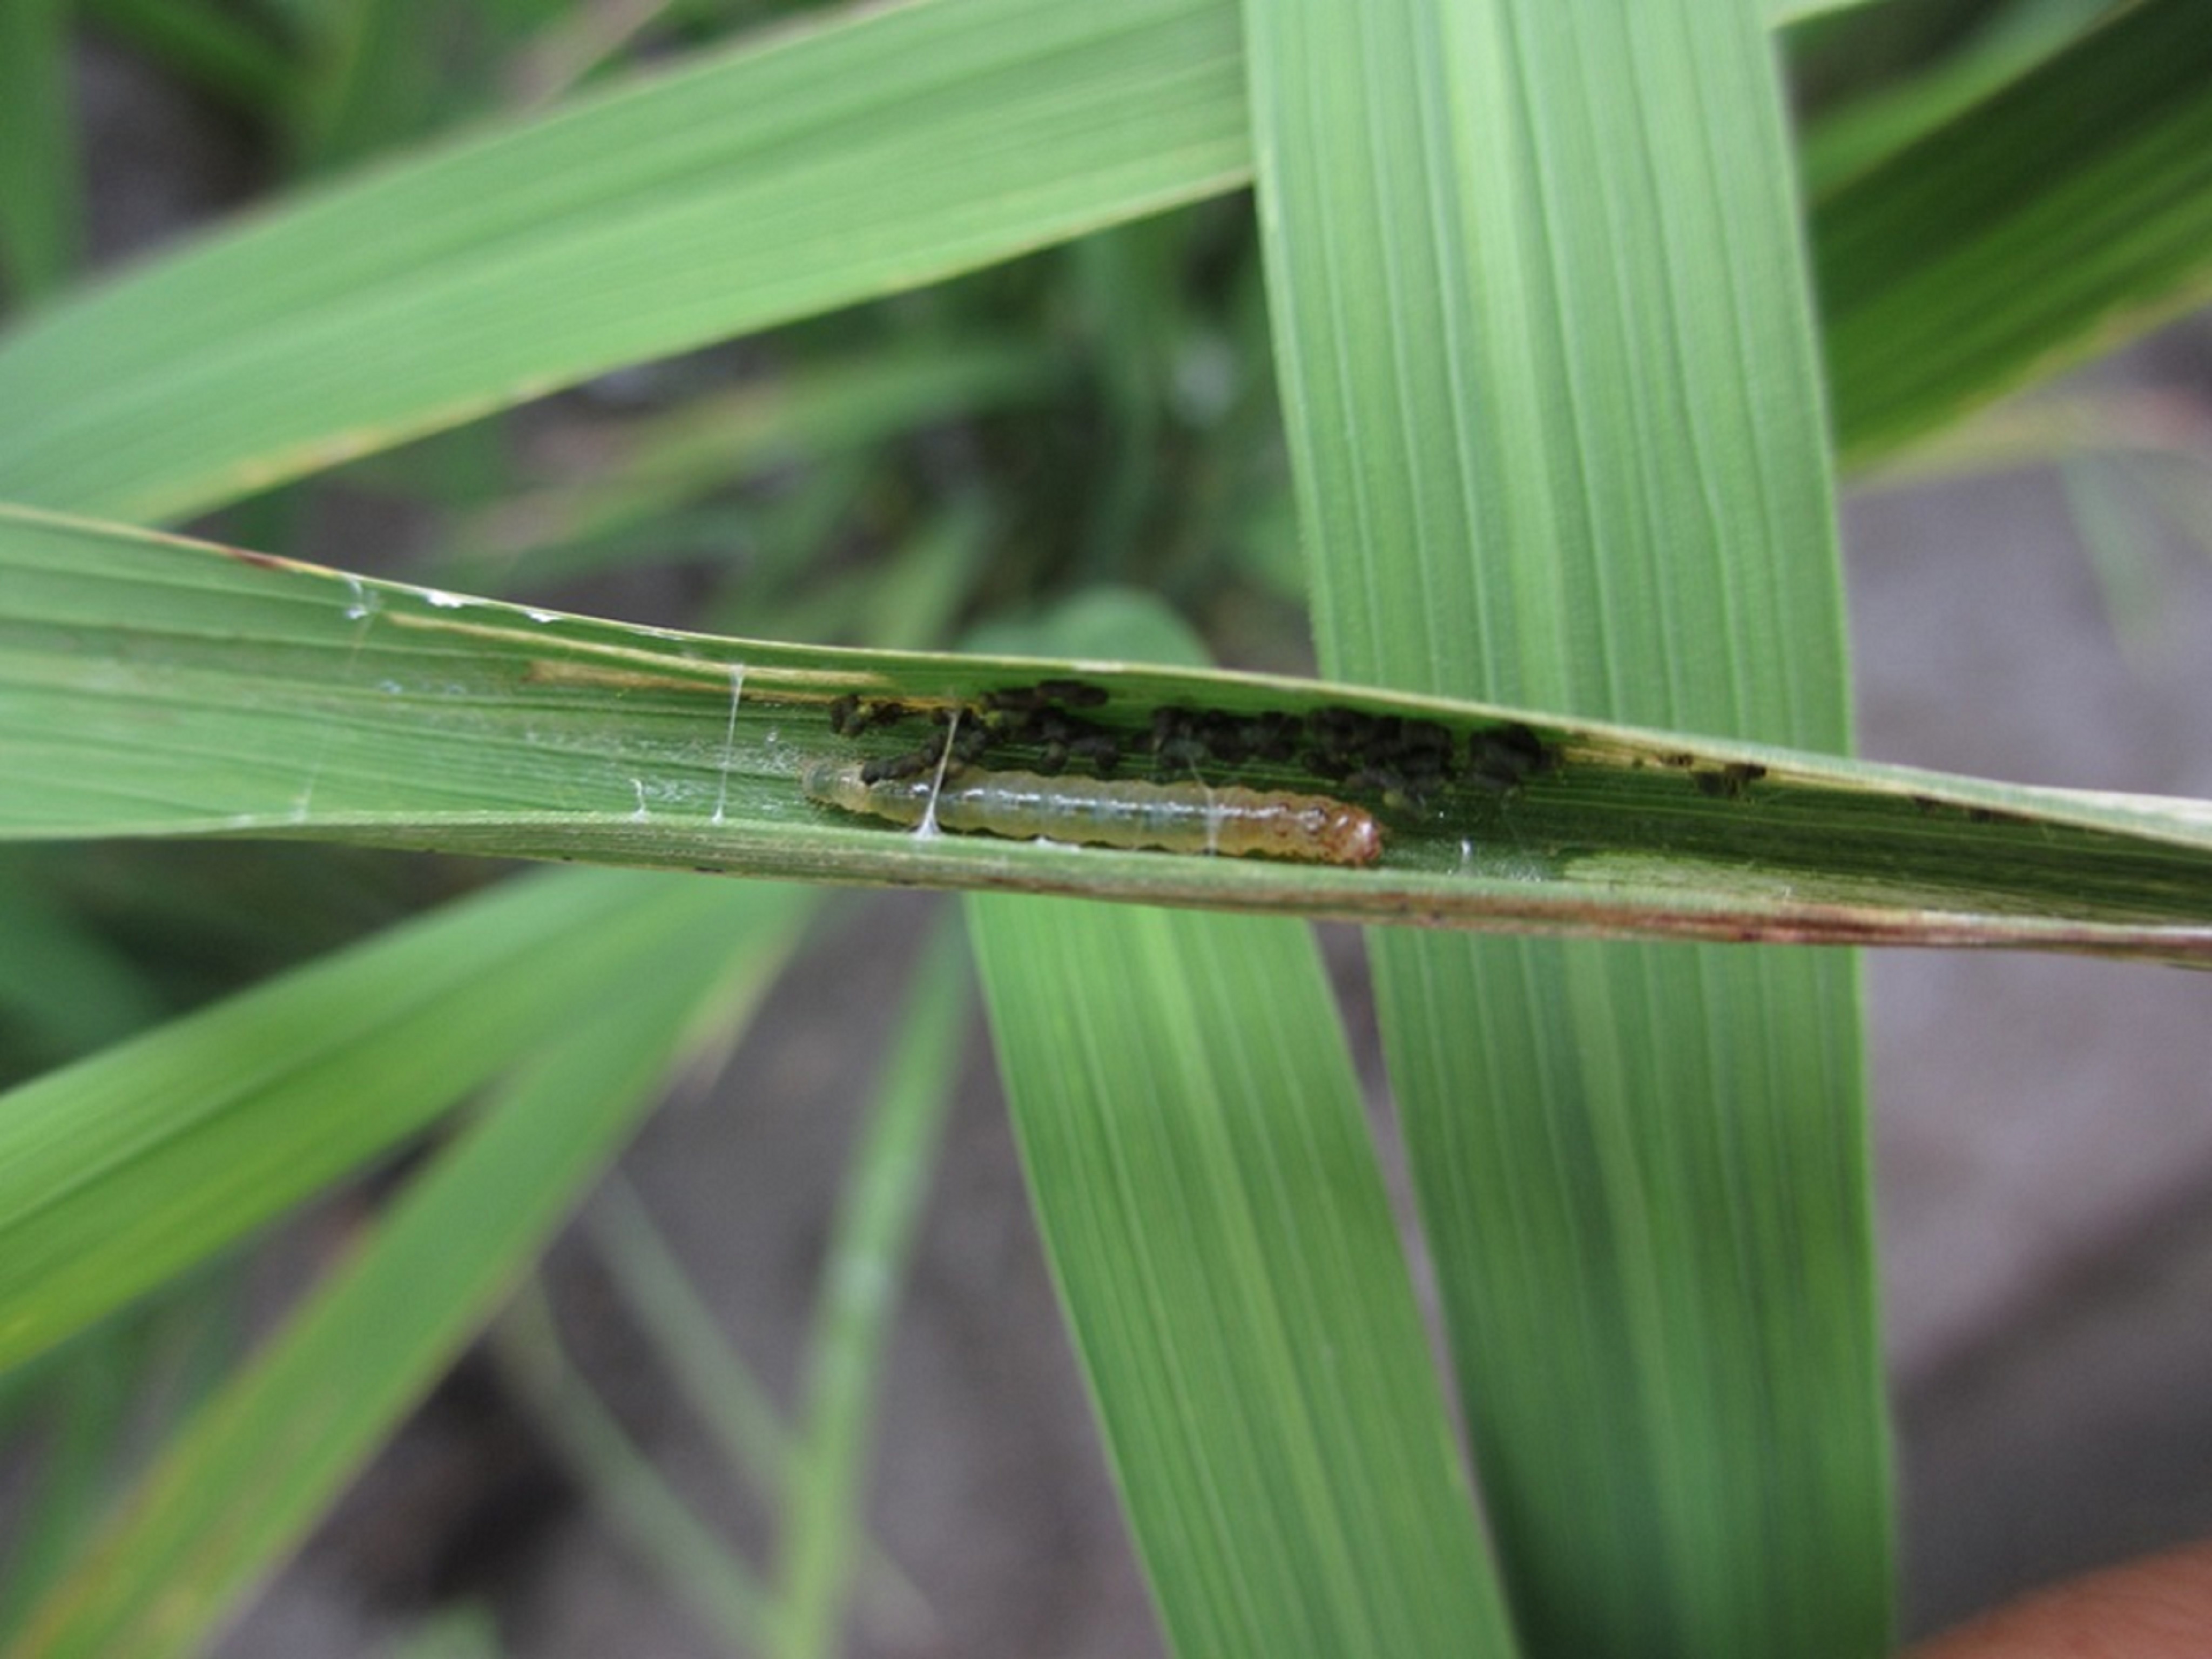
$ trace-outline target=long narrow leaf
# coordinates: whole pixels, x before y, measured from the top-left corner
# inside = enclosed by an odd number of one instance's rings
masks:
[[[2029,3],[1996,7],[1932,58],[1819,113],[1801,136],[1801,170],[1808,192],[1817,196],[1881,161],[1990,98],[2011,81],[2068,46],[2113,9],[2111,0],[2033,0]]]
[[[938,1161],[938,1151],[973,1012],[965,954],[948,914],[915,970],[912,994],[884,1066],[882,1085],[847,1176],[836,1233],[824,1261],[811,1333],[807,1406],[787,1484],[775,1647],[785,1659],[840,1653],[851,1582],[866,1538],[860,1510],[883,1367],[915,1225]]]
[[[1511,1654],[1511,1639],[1435,1379],[1346,1055],[1310,938],[1296,924],[983,896],[969,911],[1031,1192],[1140,1553],[1173,1645],[1188,1656]]]
[[[493,1330],[494,1348],[544,1435],[596,1510],[630,1539],[641,1559],[660,1575],[664,1586],[732,1651],[760,1648],[773,1632],[773,1602],[764,1584],[715,1528],[698,1516],[648,1455],[635,1444],[563,1352],[550,1306],[542,1294],[526,1294]]]
[[[664,951],[687,936],[705,902],[695,883],[623,872],[571,872],[511,884],[0,1095],[0,1366],[16,1362],[188,1267],[422,1128],[498,1071],[568,1026],[613,988],[650,976]]]
[[[641,1199],[617,1175],[603,1185],[582,1218],[598,1257],[658,1364],[665,1369],[688,1407],[713,1437],[728,1480],[781,1510],[789,1497],[795,1437],[763,1382],[741,1357],[716,1312],[655,1228]],[[635,1513],[647,1503],[665,1516],[680,1499],[638,1499],[653,1474],[641,1455],[622,1450],[615,1431],[582,1402],[586,1384],[562,1359],[551,1332],[528,1321],[514,1321],[507,1354],[533,1378],[547,1417],[556,1419],[587,1484],[621,1468],[610,1480],[613,1508]],[[905,1629],[927,1620],[927,1604],[915,1586],[872,1541],[863,1537],[860,1592],[868,1612],[887,1627]],[[769,1638],[776,1624],[772,1598],[747,1570],[745,1595],[713,1597],[722,1620],[742,1600],[750,1641]],[[680,1572],[694,1555],[689,1541],[655,1564]]]
[[[2212,31],[2199,0],[2144,0],[2009,87],[1820,204],[1814,236],[1838,424],[1847,459],[1869,459],[2004,391],[2070,363],[2212,296]]]
[[[0,294],[19,306],[48,299],[64,284],[81,255],[82,182],[75,137],[65,0],[15,0],[0,9]]]
[[[337,187],[81,297],[0,341],[0,495],[42,505],[144,519],[179,516],[614,367],[905,288],[1244,183],[1251,167],[1233,0],[1152,0],[1093,8],[1048,0],[916,0],[799,28]],[[1830,346],[1845,445],[1863,454],[2049,362],[2146,325],[2203,291],[2203,115],[2193,98],[2203,31],[2184,36],[2136,88],[2133,58],[2104,76],[2054,59],[2040,100],[1978,111],[1815,213],[1836,335]],[[2087,284],[2049,265],[2041,229],[2078,225],[2076,204],[2142,206],[2142,222],[2097,249]],[[1978,310],[1979,274],[1994,266],[2014,295],[2002,339],[1978,315],[1929,325],[1920,293]],[[2186,20],[2193,0],[2154,0],[2138,35]]]
[[[1593,9],[1531,1],[1289,8],[1247,5],[1260,191],[1278,345],[1325,665],[1348,679],[1509,697],[1840,749],[1846,735],[1839,598],[1808,311],[1796,257],[1784,130],[1755,8],[1698,0]],[[1851,969],[1841,957],[1431,940],[1392,934],[1374,940],[1381,1014],[1485,1490],[1528,1650],[1546,1655],[1870,1655],[1887,1634],[1888,1529]]]
[[[640,524],[758,472],[805,457],[871,443],[901,430],[958,413],[1034,398],[1049,383],[1053,364],[1042,351],[965,342],[811,367],[804,378],[699,399],[659,416],[626,422],[598,439],[607,458],[591,475],[514,494],[456,527],[441,568],[445,579],[466,583],[474,571],[503,572],[526,558],[531,575],[543,581],[549,568],[565,575],[587,562],[580,554],[593,548],[609,563]]]
[[[738,1355],[712,1304],[692,1283],[653,1223],[645,1203],[618,1172],[604,1183],[585,1212],[580,1224],[629,1319],[635,1322],[659,1364],[667,1370],[684,1401],[714,1437],[731,1476],[769,1493],[782,1492],[791,1455],[788,1432],[766,1383]]]
[[[81,11],[148,58],[161,64],[202,92],[253,109],[266,109],[283,95],[293,76],[293,62],[284,46],[270,37],[274,20],[259,13],[240,15],[217,0],[82,0]]]
[[[37,1393],[42,1434],[15,1432],[12,1443],[38,1443],[32,1467],[12,1498],[5,1578],[0,1584],[0,1651],[97,1528],[129,1438],[137,1334],[118,1323],[88,1332],[42,1380]]]
[[[1707,738],[1277,679],[1073,662],[842,652],[672,634],[462,599],[146,535],[0,509],[0,838],[205,834],[295,836],[824,878],[993,886],[1461,927],[1662,937],[1993,943],[2200,957],[2212,948],[2212,814],[2199,805],[2021,789]],[[1058,679],[1107,700],[1083,711],[1141,776],[1149,767],[1190,798],[1192,768],[1153,757],[1155,722],[1179,708],[1305,732],[1420,729],[1446,744],[1454,776],[1420,802],[1310,770],[1310,757],[1201,769],[1204,779],[1348,795],[1380,823],[1383,857],[1374,868],[913,834],[805,797],[809,767],[892,760],[944,735],[927,711],[959,708],[977,720],[987,698]],[[1469,765],[1519,728],[1553,763],[1513,786]],[[835,730],[842,697],[908,711],[860,733]],[[1050,765],[1038,744],[1006,738],[983,757],[993,771]],[[1073,767],[1050,789],[1079,805],[1089,786]],[[1439,592],[1437,614],[1462,614],[1462,601]]]
[[[1100,8],[1045,0],[915,0],[805,25],[337,188],[55,309],[0,346],[0,496],[147,520],[185,514],[605,369],[925,282],[1230,186],[1243,171],[1233,13],[1215,0],[1133,0]]]
[[[729,886],[692,896],[683,926],[664,927],[651,971],[613,981],[526,1063],[498,1097],[417,1182],[362,1250],[157,1459],[103,1544],[48,1599],[10,1657],[193,1653],[246,1590],[283,1559],[349,1475],[441,1370],[516,1279],[657,1095],[657,1086],[692,1046],[750,1012],[794,936],[805,896],[786,889]],[[300,1113],[311,1100],[280,1095],[271,1105]]]

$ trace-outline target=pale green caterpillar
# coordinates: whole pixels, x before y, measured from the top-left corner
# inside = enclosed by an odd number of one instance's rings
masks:
[[[1360,807],[1327,796],[1200,784],[1048,776],[1032,773],[967,769],[938,781],[924,776],[866,781],[859,765],[823,760],[807,769],[802,784],[808,797],[845,811],[915,827],[933,820],[946,830],[1116,848],[1239,856],[1252,855],[1347,866],[1371,866],[1382,857],[1382,834],[1374,817]]]

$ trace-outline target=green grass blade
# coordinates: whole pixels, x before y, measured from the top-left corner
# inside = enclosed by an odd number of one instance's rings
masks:
[[[150,536],[0,511],[0,839],[179,834],[289,836],[797,877],[1071,891],[1161,902],[1600,936],[2008,944],[2202,958],[2212,947],[2212,812],[2197,805],[2022,789],[1701,738],[1284,680],[1069,661],[858,653],[680,635],[471,600]],[[988,693],[1070,673],[1108,696],[1096,712],[1145,765],[1157,711],[1178,707],[1303,720],[1353,702],[1376,714],[1439,723],[1459,749],[1505,722],[1528,721],[1560,763],[1514,791],[1458,783],[1419,810],[1362,794],[1383,820],[1387,856],[1373,869],[908,833],[805,799],[799,779],[810,761],[897,757],[936,730],[921,713],[855,738],[832,731],[831,702],[842,693],[973,711]],[[1291,765],[1249,775],[1268,787],[1335,791],[1340,785]],[[1044,763],[1036,747],[1007,743],[988,757],[999,769]],[[1741,571],[1726,602],[1747,605],[1762,592],[1756,569]]]
[[[505,1650],[500,1639],[497,1620],[489,1608],[470,1601],[442,1607],[427,1615],[416,1626],[379,1651],[377,1659],[501,1659]]]
[[[441,85],[441,69],[482,48],[463,13],[430,0],[351,0],[315,16],[312,43],[301,68],[289,79],[286,111],[295,164],[309,173],[331,172],[434,131],[447,112],[440,107],[448,90]]]
[[[1820,203],[1813,224],[1837,427],[1846,460],[1868,461],[1996,394],[2069,364],[2212,296],[2212,35],[2197,0],[2144,0],[1980,105]]]
[[[0,291],[15,308],[49,299],[66,283],[81,258],[82,179],[75,135],[68,34],[69,0],[13,0],[0,8]]]
[[[1492,695],[1840,749],[1846,734],[1840,604],[1813,351],[1778,98],[1755,8],[1692,0],[1608,10],[1498,1],[1446,9],[1397,3],[1334,11],[1247,5],[1261,204],[1286,410],[1328,669],[1353,680]],[[1851,968],[1843,957],[1440,941],[1389,934],[1373,941],[1385,1035],[1490,1513],[1528,1650],[1553,1655],[1870,1655],[1887,1639],[1888,1526]]]
[[[142,1356],[133,1351],[136,1333],[112,1324],[91,1332],[68,1350],[34,1391],[39,1430],[9,1437],[16,1446],[38,1435],[27,1475],[12,1484],[5,1579],[0,1582],[0,1651],[5,1647],[43,1595],[94,1531],[116,1477],[131,1426],[133,1372]]]
[[[612,988],[644,976],[717,897],[693,883],[617,872],[573,873],[510,884],[0,1095],[0,1366],[15,1363],[166,1279],[422,1128],[493,1074],[568,1026]]]
[[[927,0],[801,27],[337,187],[70,301],[1,340],[0,492],[36,503],[142,519],[182,515],[617,366],[896,290],[1241,184],[1250,168],[1235,16],[1227,0],[1158,0],[1097,9],[1046,0]],[[1838,422],[1852,453],[1863,456],[2071,353],[2166,314],[2204,292],[2203,208],[2202,30],[2172,52],[2126,56],[2098,38],[1819,208],[1815,223],[1833,316]],[[270,49],[235,32],[200,49],[211,77],[264,81]],[[2083,258],[2078,204],[2142,208],[2142,222]],[[2135,40],[2187,15],[2191,0],[2156,0],[2104,34]],[[1972,327],[1991,267],[2012,300]],[[167,12],[102,0],[132,27],[154,28]]]
[[[267,32],[268,21],[258,13],[243,17],[225,0],[78,0],[88,19],[201,90],[249,111],[264,111],[283,99],[295,75],[286,48]]]
[[[663,415],[623,420],[593,435],[608,461],[590,475],[516,492],[460,523],[451,535],[439,577],[470,586],[476,574],[522,568],[542,580],[548,564],[563,577],[622,559],[628,533],[651,519],[775,468],[873,444],[927,423],[1037,399],[1056,376],[1054,362],[1038,349],[960,340],[812,365],[804,376],[702,398]]]
[[[794,1438],[767,1387],[735,1349],[716,1311],[695,1285],[640,1200],[617,1174],[604,1185],[584,1212],[583,1225],[624,1308],[687,1405],[711,1435],[733,1484],[760,1495],[772,1510],[781,1513],[789,1499]],[[915,1586],[872,1541],[862,1536],[860,1595],[871,1613],[911,1625],[927,1620],[927,1605]],[[558,1366],[542,1332],[524,1336],[520,1346],[531,1364],[544,1364],[546,1407],[557,1413],[562,1401],[576,1398],[584,1385]],[[769,1594],[746,1572],[748,1620],[759,1619],[756,1637],[771,1633]],[[609,1486],[636,1491],[649,1475],[632,1456],[616,1456],[607,1467],[622,1468]],[[596,1469],[605,1437],[586,1427],[574,1441],[574,1454]],[[680,1577],[691,1547],[682,1543],[675,1556],[658,1561],[672,1578]],[[612,1508],[625,1513],[630,1499],[616,1496]],[[726,1613],[734,1598],[717,1598]],[[677,1501],[671,1493],[657,1511]]]
[[[936,1168],[940,1139],[972,1018],[965,952],[951,919],[946,917],[917,965],[911,996],[884,1066],[882,1085],[844,1179],[840,1212],[817,1294],[801,1435],[791,1462],[780,1545],[780,1598],[774,1650],[789,1659],[841,1653],[853,1577],[866,1544],[861,1500],[884,1358],[920,1211]]]
[[[1807,193],[1818,197],[1985,100],[2010,81],[2067,46],[2112,9],[2112,0],[2031,0],[1996,8],[1936,58],[1820,115],[1801,136],[1801,171]]]
[[[641,1559],[660,1576],[665,1587],[733,1652],[762,1648],[773,1632],[774,1601],[757,1574],[691,1508],[647,1455],[638,1449],[564,1353],[550,1308],[533,1287],[493,1330],[494,1348],[539,1426],[594,1508],[629,1536]]]
[[[634,1320],[687,1403],[713,1435],[732,1475],[766,1492],[781,1492],[787,1475],[791,1439],[768,1388],[742,1360],[720,1329],[720,1316],[694,1286],[641,1200],[617,1172],[596,1194],[582,1216],[583,1227],[628,1316]]]
[[[1765,9],[1771,22],[1778,26],[1784,26],[1834,12],[1847,10],[1875,3],[1875,0],[1768,0]]]
[[[2165,608],[2168,579],[2158,561],[2160,528],[2147,501],[2148,494],[2118,466],[2096,458],[2077,457],[2059,465],[2057,477],[2076,539],[2095,579],[2106,618],[2120,652],[2141,670]]]
[[[447,1365],[538,1252],[688,1053],[750,1012],[795,936],[805,895],[779,888],[728,886],[692,896],[683,926],[663,926],[649,974],[629,968],[528,1058],[489,1106],[415,1183],[356,1257],[319,1289],[281,1334],[212,1401],[142,1480],[114,1528],[36,1613],[10,1658],[195,1653],[246,1591],[283,1559],[346,1479]],[[313,1098],[305,1080],[275,1103],[301,1114]]]
[[[11,1051],[30,1064],[52,1064],[82,1054],[153,1022],[162,1012],[161,997],[126,954],[85,925],[56,891],[52,855],[20,848],[0,859],[0,1026],[9,1030]]]
[[[1310,936],[1294,924],[988,896],[971,901],[969,916],[1033,1200],[1141,1556],[1173,1647],[1189,1655],[1511,1653],[1510,1639],[1436,1381],[1346,1054]]]
[[[753,43],[337,187],[62,306],[0,343],[0,496],[143,520],[180,515],[615,367],[923,283],[1232,185],[1244,167],[1233,13],[1212,0],[1140,0],[1097,9],[1044,0],[920,0],[788,27]]]
[[[943,646],[951,639],[989,564],[996,526],[979,504],[959,504],[918,526],[896,561],[880,570],[856,571],[812,595],[816,629],[799,636],[860,641],[892,649],[926,650]],[[784,613],[804,624],[808,619],[808,606],[802,601],[783,606]]]

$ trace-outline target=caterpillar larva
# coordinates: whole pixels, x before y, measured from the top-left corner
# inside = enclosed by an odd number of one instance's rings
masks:
[[[1372,866],[1382,855],[1382,831],[1372,815],[1358,806],[1325,796],[1195,783],[1080,779],[975,769],[945,778],[935,792],[934,820],[946,830],[1128,848],[1269,857],[1352,866]],[[927,776],[866,781],[860,766],[823,760],[807,769],[803,785],[809,798],[851,811],[908,825],[921,825],[930,812],[933,781]]]

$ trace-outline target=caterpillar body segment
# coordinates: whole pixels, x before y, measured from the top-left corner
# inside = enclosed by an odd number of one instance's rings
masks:
[[[1049,777],[1033,773],[973,769],[945,778],[940,787],[924,777],[868,780],[861,766],[823,760],[808,768],[802,783],[808,797],[848,811],[915,827],[931,821],[948,830],[1125,848],[1274,858],[1356,866],[1375,865],[1382,851],[1382,827],[1364,809],[1327,796],[1196,783]]]

